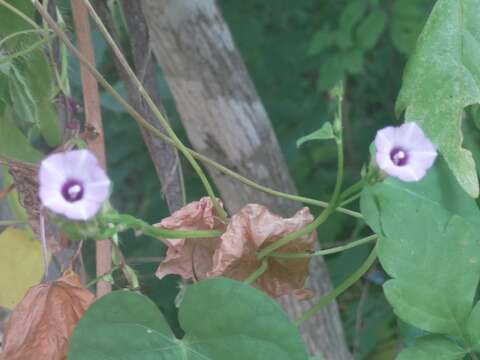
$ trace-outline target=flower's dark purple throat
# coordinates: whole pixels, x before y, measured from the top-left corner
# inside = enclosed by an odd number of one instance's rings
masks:
[[[404,149],[397,147],[390,152],[390,157],[393,163],[397,166],[403,166],[407,164],[408,162],[408,153]]]
[[[61,192],[63,197],[69,202],[74,202],[78,201],[82,199],[84,194],[84,188],[83,184],[79,181],[74,179],[70,179],[66,181],[62,187]]]

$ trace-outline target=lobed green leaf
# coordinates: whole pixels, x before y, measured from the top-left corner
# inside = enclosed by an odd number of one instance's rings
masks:
[[[418,122],[431,140],[436,144],[461,185],[470,196],[478,198],[479,192],[478,178],[472,154],[462,147],[461,121],[463,110],[466,106],[480,102],[480,21],[480,0],[438,0],[418,40],[416,48],[408,63],[404,73],[403,84],[396,105],[397,114],[406,109],[405,120]]]
[[[433,332],[459,336],[463,336],[466,323],[471,310],[480,274],[480,235],[477,230],[480,225],[480,213],[476,204],[460,187],[442,159],[438,159],[436,164],[422,181],[415,183],[404,183],[389,177],[384,182],[364,188],[361,200],[361,208],[367,222],[374,231],[380,235],[378,255],[382,266],[392,278],[384,284],[385,295],[393,307],[396,314],[403,320],[421,329]]]

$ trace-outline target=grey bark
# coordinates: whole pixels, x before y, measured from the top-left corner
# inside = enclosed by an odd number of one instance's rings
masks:
[[[281,155],[281,151],[265,110],[257,95],[240,56],[236,49],[228,29],[212,1],[143,1],[144,9],[152,38],[152,49],[166,77],[176,102],[177,107],[193,147],[201,153],[264,184],[294,192],[295,188]],[[282,214],[292,213],[297,209],[297,205],[279,198],[270,197],[222,175],[214,170],[210,171],[229,211],[234,212],[250,201],[267,204]]]
[[[157,84],[155,80],[155,63],[149,47],[149,36],[145,20],[138,1],[127,0],[122,2],[131,47],[134,71],[146,90],[152,98],[159,109],[164,113]],[[166,200],[169,210],[173,212],[183,206],[183,192],[181,184],[181,168],[177,151],[162,140],[153,136],[141,126],[140,128],[141,134],[148,149],[162,187],[162,195]],[[164,133],[164,131],[155,115],[143,99],[140,93],[118,61],[114,58],[115,65],[125,87],[130,104],[152,125]],[[118,45],[119,43],[112,17],[106,0],[97,0],[94,4],[96,10],[112,36]]]
[[[163,71],[176,102],[177,108],[192,145],[197,151],[262,184],[279,190],[295,193],[295,189],[267,114],[258,96],[226,24],[214,0],[142,0],[143,11],[148,25],[152,49]],[[340,360],[351,359],[344,337],[337,306],[334,302],[302,327],[302,332],[311,353],[322,353],[327,360]],[[228,210],[235,212],[247,203],[260,203],[283,215],[290,215],[299,208],[297,204],[259,192],[227,177],[210,167],[209,171]],[[331,290],[330,279],[323,259],[317,257],[313,265],[310,286],[317,298]],[[299,302],[289,297],[280,300],[292,318],[296,318],[316,301]]]

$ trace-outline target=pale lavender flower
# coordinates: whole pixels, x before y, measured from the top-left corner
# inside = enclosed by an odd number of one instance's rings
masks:
[[[39,196],[43,205],[54,213],[60,214],[74,220],[87,220],[94,216],[99,210],[104,202],[109,196],[111,183],[105,172],[100,166],[95,156],[89,150],[74,150],[68,152],[52,154],[42,161],[39,172]]]
[[[403,181],[409,182],[418,181],[424,177],[427,171],[433,164],[436,158],[437,154],[435,147],[425,135],[420,127],[415,122],[408,122],[398,127],[389,126],[378,131],[375,139],[376,155],[376,161],[379,167],[389,175],[396,177]]]

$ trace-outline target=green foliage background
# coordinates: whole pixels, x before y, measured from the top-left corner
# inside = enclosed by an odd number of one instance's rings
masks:
[[[325,200],[331,193],[336,175],[336,149],[330,142],[309,142],[300,148],[296,147],[296,140],[318,129],[333,117],[333,105],[326,91],[339,80],[343,80],[346,88],[344,117],[347,185],[358,180],[361,168],[369,159],[369,147],[378,129],[402,121],[395,116],[395,104],[400,88],[404,67],[434,2],[430,0],[343,0],[333,1],[311,0],[217,0],[270,117],[295,183],[303,195]],[[103,110],[109,173],[115,185],[112,202],[119,211],[133,214],[153,223],[169,214],[162,199],[160,186],[137,126],[105,92],[101,96]],[[411,344],[424,332],[398,320],[384,297],[381,286],[387,276],[379,268],[373,270],[360,282],[338,299],[348,341],[357,359],[381,360],[393,358],[400,345]],[[15,132],[15,143],[30,141],[36,148],[22,155],[27,161],[41,156],[37,150],[46,151],[58,143],[58,134],[46,131],[55,127],[45,122],[51,119],[48,99],[33,83],[28,85],[28,73],[36,69],[27,69],[20,59],[13,68],[0,65],[0,94],[16,94],[11,100],[2,95],[0,110],[5,120],[0,131],[0,150],[14,140],[1,134],[12,133],[14,119],[20,126]],[[139,273],[143,293],[150,297],[161,309],[177,334],[181,334],[174,301],[179,289],[179,278],[170,276],[160,282],[153,274],[165,249],[157,240],[137,239],[130,234],[121,237],[121,246],[128,259]],[[333,215],[319,231],[319,240],[323,245],[355,239],[368,234],[367,225],[361,221],[356,222],[342,215]],[[326,258],[334,285],[339,284],[361,264],[368,255],[368,247],[363,246]],[[98,68],[119,92],[124,92],[114,67],[112,57],[100,35],[95,30],[93,34]],[[478,132],[469,131],[480,125],[479,107],[470,107],[464,124],[465,146],[471,150],[478,166],[480,158]],[[160,70],[157,75],[163,103],[176,132],[188,143],[179,121],[174,102]],[[189,167],[184,166],[188,201],[196,200],[203,194],[201,184]],[[69,68],[73,97],[82,102],[78,62],[71,57]],[[93,243],[88,242],[84,250],[88,271],[94,275]],[[67,1],[60,1],[67,23],[71,23]],[[30,55],[39,59],[32,64],[40,66],[45,60],[39,50]],[[32,88],[36,98],[33,102],[24,91],[26,87]],[[117,13],[116,23],[125,36],[121,15]],[[34,124],[18,123],[19,119],[35,119]],[[36,114],[22,114],[33,109]],[[11,24],[11,31],[19,30]]]

